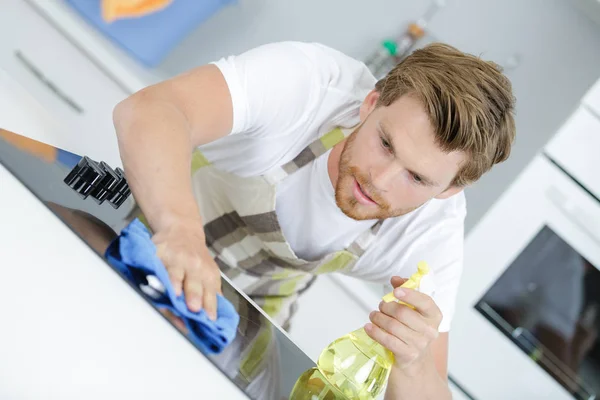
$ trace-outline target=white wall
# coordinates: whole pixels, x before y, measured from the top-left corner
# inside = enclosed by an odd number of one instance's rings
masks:
[[[600,76],[600,26],[596,25],[568,0],[447,0],[447,5],[434,19],[430,27],[436,37],[467,51],[504,64],[511,55],[517,53],[522,56],[522,65],[508,73],[513,83],[518,102],[517,115],[518,139],[510,161],[497,168],[468,191],[469,206],[468,231],[570,113],[587,88]],[[411,0],[394,1],[386,0],[239,0],[238,4],[224,10],[202,25],[176,49],[160,68],[161,75],[169,76],[225,55],[237,53],[266,42],[286,40],[319,41],[364,60],[382,38],[395,34],[409,21],[421,15],[429,5],[429,1]]]

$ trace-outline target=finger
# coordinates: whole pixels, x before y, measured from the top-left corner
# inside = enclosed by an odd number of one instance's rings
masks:
[[[211,258],[210,257],[210,262],[209,266],[213,266],[212,267],[215,272],[214,279],[215,284],[214,285],[214,289],[218,294],[223,295],[222,290],[222,281],[221,272],[219,267],[215,261]]]
[[[204,303],[204,308],[209,318],[214,321],[217,319],[217,300],[215,292],[208,290],[204,290],[204,298],[203,305]]]
[[[441,322],[442,316],[441,311],[430,296],[412,289],[402,288],[396,288],[394,291],[394,296],[401,301],[411,305],[422,315],[427,318],[438,323]]]
[[[398,276],[393,276],[390,281],[391,285],[395,288],[400,286],[409,280]]]
[[[396,320],[405,325],[412,330],[416,332],[424,332],[427,327],[427,320],[418,312],[405,305],[394,302],[381,302],[379,305],[379,310],[384,314]]]
[[[401,354],[411,352],[411,348],[404,342],[397,338],[391,334],[383,330],[376,325],[371,323],[367,323],[364,327],[365,332],[374,340],[390,351],[395,354]]]
[[[185,277],[183,284],[186,301],[188,308],[193,312],[197,312],[201,310],[203,306],[203,300],[204,290],[201,277],[197,274],[188,271]]]
[[[381,312],[374,311],[370,313],[369,318],[372,323],[378,327],[389,333],[398,339],[409,345],[414,342],[414,338],[417,334],[416,332],[400,322],[394,318],[387,315]]]
[[[157,257],[161,260],[166,269],[168,273],[171,284],[175,292],[176,296],[180,296],[182,291],[182,285],[184,278],[185,272],[183,268],[178,264],[172,261],[169,256],[165,254],[163,246],[159,245],[157,248],[156,253]]]
[[[176,296],[180,296],[182,292],[182,288],[183,282],[185,276],[185,272],[183,268],[174,267],[167,270],[169,277],[171,283],[175,292]]]
[[[426,349],[430,342],[434,340],[432,328],[424,326],[425,331],[416,331],[396,319],[381,312],[374,311],[369,316],[371,321],[377,326],[402,341],[406,344],[413,348],[415,348],[420,352]]]
[[[439,322],[430,320],[425,317],[417,311],[405,305],[393,302],[381,302],[379,306],[380,311],[390,317],[395,319],[405,325],[405,326],[418,334],[418,340],[413,342],[413,344],[418,345],[422,344],[424,339],[427,343],[434,340],[439,336]]]

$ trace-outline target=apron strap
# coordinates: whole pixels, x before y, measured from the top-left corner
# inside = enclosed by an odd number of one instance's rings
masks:
[[[267,172],[263,177],[269,184],[277,184],[287,177],[324,154],[336,145],[342,141],[354,131],[355,127],[351,128],[345,128],[337,127],[314,141],[306,147],[291,161],[281,166],[278,166]]]
[[[358,257],[362,256],[367,249],[373,242],[383,223],[383,220],[379,220],[366,231],[361,234],[347,249],[347,251],[354,255]]]

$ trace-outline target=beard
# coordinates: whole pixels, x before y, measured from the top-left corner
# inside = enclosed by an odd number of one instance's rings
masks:
[[[354,144],[359,128],[349,135],[345,143],[340,157],[338,178],[335,189],[335,196],[336,204],[344,214],[353,219],[358,220],[385,219],[404,215],[414,210],[419,207],[405,208],[392,208],[390,204],[382,196],[379,189],[376,188],[371,181],[369,175],[361,172],[358,167],[352,165],[351,155]],[[354,180],[356,180],[360,186],[376,204],[370,205],[365,205],[358,202],[353,193]]]

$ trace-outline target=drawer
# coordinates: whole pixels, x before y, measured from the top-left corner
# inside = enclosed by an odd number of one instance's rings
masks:
[[[0,33],[5,40],[0,41],[0,66],[26,90],[64,126],[64,134],[57,134],[50,144],[115,165],[120,165],[117,143],[112,122],[112,110],[116,104],[127,96],[125,92],[55,28],[43,18],[24,0],[3,0],[0,9]]]
[[[39,141],[44,142],[52,141],[54,137],[63,131],[59,122],[49,114],[47,110],[43,107],[13,79],[0,67],[0,129],[4,129],[13,132],[17,132],[22,135],[35,138]]]
[[[600,119],[585,106],[580,106],[571,116],[552,139],[546,147],[546,153],[597,198],[600,198],[600,145]]]
[[[595,84],[586,94],[583,100],[584,104],[585,104],[593,110],[596,115],[600,116],[600,78]]]

